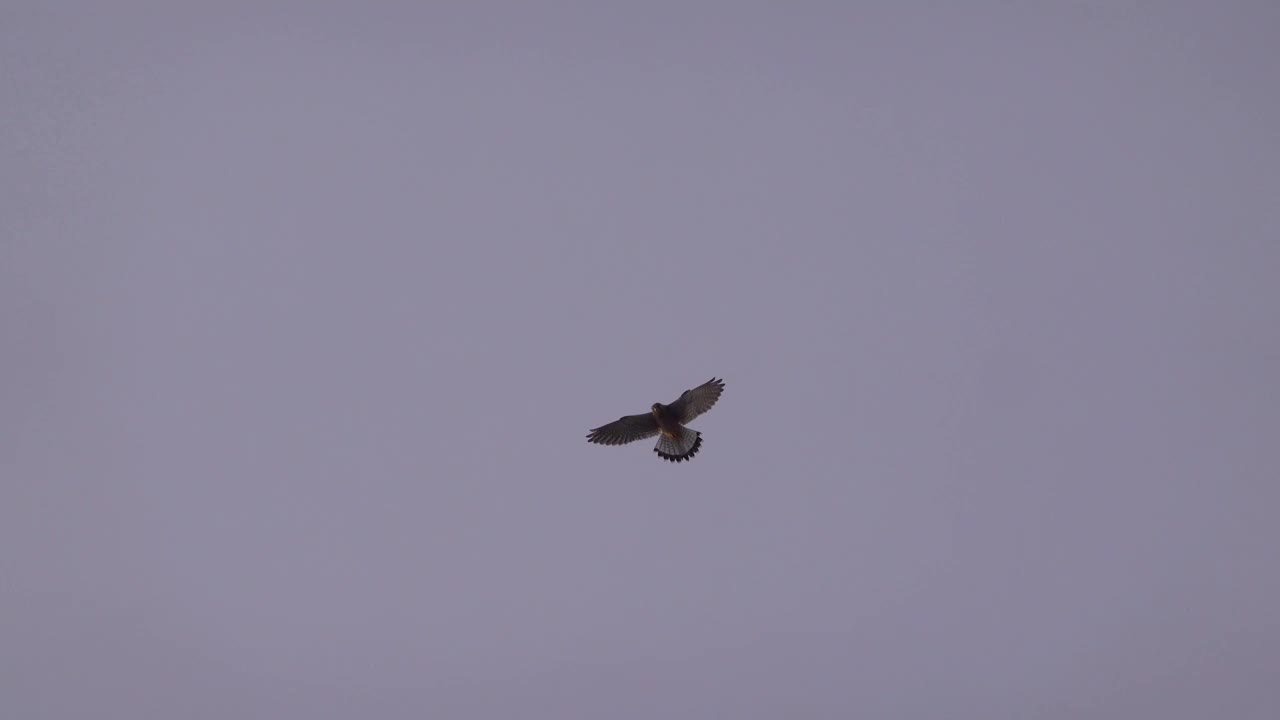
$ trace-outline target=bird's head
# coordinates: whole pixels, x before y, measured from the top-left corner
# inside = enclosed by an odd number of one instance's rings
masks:
[[[664,407],[661,403],[654,403],[651,407],[651,412],[656,415],[658,414],[660,410]]]

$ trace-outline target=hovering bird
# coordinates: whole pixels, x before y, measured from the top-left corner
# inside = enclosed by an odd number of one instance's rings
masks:
[[[654,452],[663,459],[674,462],[691,459],[699,450],[702,444],[700,432],[684,427],[687,423],[709,410],[718,400],[724,388],[724,381],[713,378],[706,383],[686,391],[675,401],[668,405],[654,402],[649,413],[622,417],[618,420],[594,429],[586,436],[589,442],[605,445],[621,445],[659,435]]]

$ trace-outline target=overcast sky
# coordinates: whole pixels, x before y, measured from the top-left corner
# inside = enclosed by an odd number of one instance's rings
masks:
[[[1274,2],[634,3],[101,3],[5,1],[0,17],[0,707],[4,718],[548,718],[1280,718],[1280,5]],[[644,444],[589,446],[586,431],[718,376],[728,381],[720,404],[695,422],[705,441],[692,463],[665,464]]]

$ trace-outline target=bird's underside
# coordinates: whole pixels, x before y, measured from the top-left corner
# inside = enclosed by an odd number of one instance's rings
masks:
[[[656,436],[658,440],[653,452],[663,459],[676,462],[692,459],[702,447],[701,433],[685,426],[689,422],[706,412],[717,402],[724,388],[724,381],[713,378],[707,383],[686,391],[675,401],[667,405],[655,402],[649,413],[622,417],[618,420],[591,430],[587,436],[589,442],[605,445],[620,445]]]

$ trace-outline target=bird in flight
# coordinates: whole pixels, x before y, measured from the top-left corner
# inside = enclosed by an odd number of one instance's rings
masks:
[[[618,420],[591,430],[587,436],[588,442],[606,445],[621,445],[655,436],[660,436],[653,452],[663,459],[674,462],[691,459],[699,450],[702,444],[701,433],[684,426],[689,422],[709,410],[718,400],[724,388],[724,381],[713,378],[706,383],[682,393],[679,398],[670,404],[653,403],[649,413],[622,417]]]

